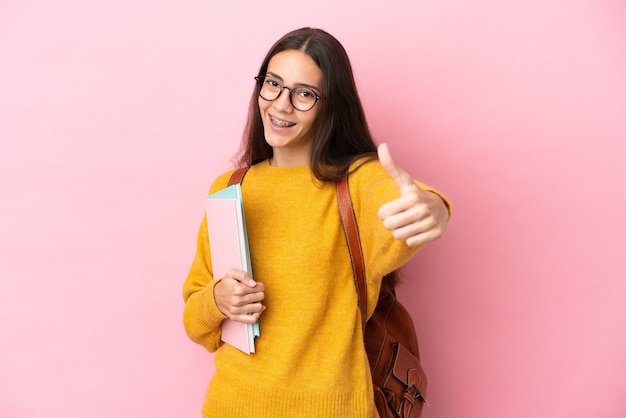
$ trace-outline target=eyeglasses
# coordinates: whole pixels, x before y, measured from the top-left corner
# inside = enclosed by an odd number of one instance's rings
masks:
[[[267,75],[265,76],[256,76],[255,79],[260,85],[259,96],[266,101],[274,101],[281,95],[284,89],[289,90],[289,100],[294,109],[304,112],[313,109],[318,100],[325,99],[320,96],[312,89],[304,87],[290,87],[280,84],[278,80]]]

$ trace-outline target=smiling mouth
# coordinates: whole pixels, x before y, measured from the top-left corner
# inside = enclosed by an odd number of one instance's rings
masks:
[[[271,115],[269,115],[269,118],[272,123],[277,126],[282,127],[290,127],[296,125],[295,123],[286,121],[276,118]]]

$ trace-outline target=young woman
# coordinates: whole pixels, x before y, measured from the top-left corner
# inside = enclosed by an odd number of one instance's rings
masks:
[[[215,353],[216,370],[206,394],[202,412],[205,418],[265,417],[270,418],[376,417],[371,379],[363,341],[361,322],[351,264],[338,209],[335,182],[349,173],[350,191],[358,222],[366,265],[369,317],[375,308],[382,277],[406,263],[424,243],[440,238],[448,224],[449,210],[447,202],[431,189],[415,181],[393,161],[385,144],[377,149],[369,132],[346,51],[334,37],[319,29],[303,28],[286,34],[270,49],[257,74],[238,165],[250,167],[242,184],[242,190],[254,279],[238,269],[231,269],[222,277],[213,277],[206,217],[200,227],[196,255],[183,289],[185,303],[184,324],[190,338]],[[259,321],[261,332],[254,355],[246,354],[220,341],[220,325],[225,318],[248,323]],[[210,188],[211,194],[227,186],[232,170],[218,177]]]

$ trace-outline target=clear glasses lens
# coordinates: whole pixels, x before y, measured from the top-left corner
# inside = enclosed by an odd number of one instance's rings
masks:
[[[261,81],[260,96],[265,100],[272,101],[278,98],[284,88],[289,90],[291,104],[296,109],[302,111],[308,111],[314,106],[317,100],[317,94],[312,90],[307,88],[301,87],[288,88],[281,85],[277,80],[270,77],[258,77],[260,83]]]

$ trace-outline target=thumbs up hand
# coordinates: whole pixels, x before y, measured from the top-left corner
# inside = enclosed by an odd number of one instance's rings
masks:
[[[378,155],[380,163],[394,180],[400,192],[400,197],[381,206],[378,212],[378,216],[383,222],[386,229],[392,231],[394,237],[398,240],[405,240],[408,246],[418,246],[437,239],[442,236],[447,226],[449,214],[446,206],[442,199],[434,193],[426,191],[417,186],[409,174],[396,164],[389,151],[387,144],[381,144],[378,148]]]

